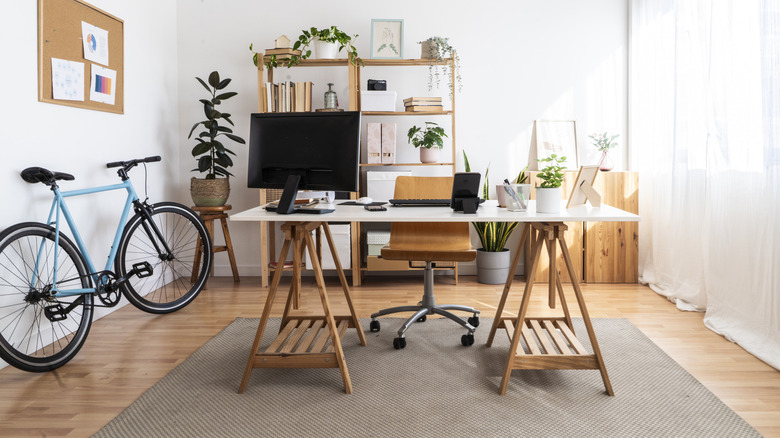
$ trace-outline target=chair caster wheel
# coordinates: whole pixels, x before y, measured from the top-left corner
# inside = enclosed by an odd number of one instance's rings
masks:
[[[406,344],[406,342],[405,338],[404,338],[398,337],[400,338],[395,338],[393,341],[393,345],[396,350],[405,348]]]
[[[427,315],[424,315],[420,317],[415,321],[418,322],[425,322],[427,319]]]
[[[463,335],[461,338],[461,342],[463,346],[470,346],[474,344],[474,335],[472,334],[466,334],[468,335]]]
[[[475,328],[479,326],[479,318],[478,316],[474,316],[467,319],[467,322]]]
[[[377,320],[372,320],[370,323],[370,331],[373,332],[379,332],[380,330],[380,322]]]

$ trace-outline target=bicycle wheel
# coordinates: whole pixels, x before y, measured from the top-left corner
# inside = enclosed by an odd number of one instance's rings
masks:
[[[139,212],[128,221],[118,248],[118,254],[115,264],[115,270],[122,277],[126,277],[138,263],[148,262],[153,270],[152,275],[141,278],[133,274],[123,286],[123,293],[131,303],[140,309],[150,313],[168,313],[181,309],[192,301],[202,290],[208,277],[213,257],[210,238],[203,222],[195,212],[180,204],[164,202],[153,205],[150,212],[153,221],[172,253],[172,257],[167,256],[159,239],[143,214]],[[196,248],[200,245],[204,246],[201,255],[196,261]]]
[[[0,233],[0,356],[11,365],[23,370],[35,372],[49,371],[62,366],[75,356],[85,341],[91,325],[93,313],[93,296],[89,294],[53,298],[50,293],[53,288],[55,259],[57,253],[57,287],[61,290],[91,287],[83,257],[71,240],[61,234],[59,238],[59,246],[55,245],[55,230],[50,226],[38,223],[20,223]]]

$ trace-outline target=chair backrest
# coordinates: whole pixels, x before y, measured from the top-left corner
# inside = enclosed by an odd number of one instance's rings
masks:
[[[469,231],[469,224],[465,222],[450,223],[394,222],[391,225],[391,234],[388,248],[409,256],[409,260],[422,261],[438,260],[443,261],[459,261],[465,259],[462,253],[475,251],[471,245]],[[453,177],[398,176],[395,185],[394,197],[400,199],[443,199],[451,197]],[[401,208],[416,208],[414,207],[397,207]]]

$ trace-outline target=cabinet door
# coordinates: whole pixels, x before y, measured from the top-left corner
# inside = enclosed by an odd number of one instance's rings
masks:
[[[564,234],[564,238],[566,242],[578,280],[582,281],[583,277],[583,224],[580,222],[566,222],[568,229]],[[549,278],[549,259],[546,247],[543,247],[534,282],[547,283]],[[567,200],[570,193],[571,188],[575,181],[577,175],[577,171],[566,171],[561,191],[562,200]],[[570,277],[565,265],[561,252],[560,247],[556,247],[556,265],[561,277],[561,282],[571,282]],[[529,182],[532,186],[531,191],[531,199],[536,199],[536,186],[539,182],[536,176],[538,172],[530,172]],[[526,244],[526,267],[530,267],[529,253],[530,255],[530,247]]]
[[[588,282],[603,283],[636,283],[638,279],[638,222],[590,222],[585,224],[586,228],[584,239],[585,259],[584,280]],[[603,203],[638,215],[638,172],[615,172],[599,172],[593,187],[601,194]]]

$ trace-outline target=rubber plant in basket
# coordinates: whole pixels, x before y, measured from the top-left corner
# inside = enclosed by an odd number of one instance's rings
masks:
[[[519,222],[471,222],[480,240],[482,247],[477,250],[477,279],[479,283],[490,284],[504,284],[508,276],[511,262],[509,249],[506,248],[506,244],[511,234],[518,226]],[[489,196],[489,165],[486,170],[482,190],[482,197],[487,200]],[[520,184],[527,180],[526,166],[511,183]],[[471,169],[465,150],[463,152],[465,171],[470,173]]]
[[[230,77],[222,79],[217,71],[213,71],[208,77],[208,82],[196,77],[197,81],[210,93],[210,98],[200,99],[206,120],[200,121],[194,124],[189,134],[188,139],[192,137],[198,127],[202,125],[203,130],[195,137],[197,143],[192,150],[192,155],[197,161],[197,167],[191,171],[205,173],[205,178],[191,178],[191,196],[196,206],[212,207],[225,205],[230,192],[229,177],[233,175],[226,169],[234,165],[230,155],[236,155],[222,143],[225,139],[245,145],[245,140],[234,134],[230,127],[220,124],[221,120],[233,126],[230,113],[220,112],[217,108],[222,102],[238,94],[237,93],[224,91],[231,81]]]

